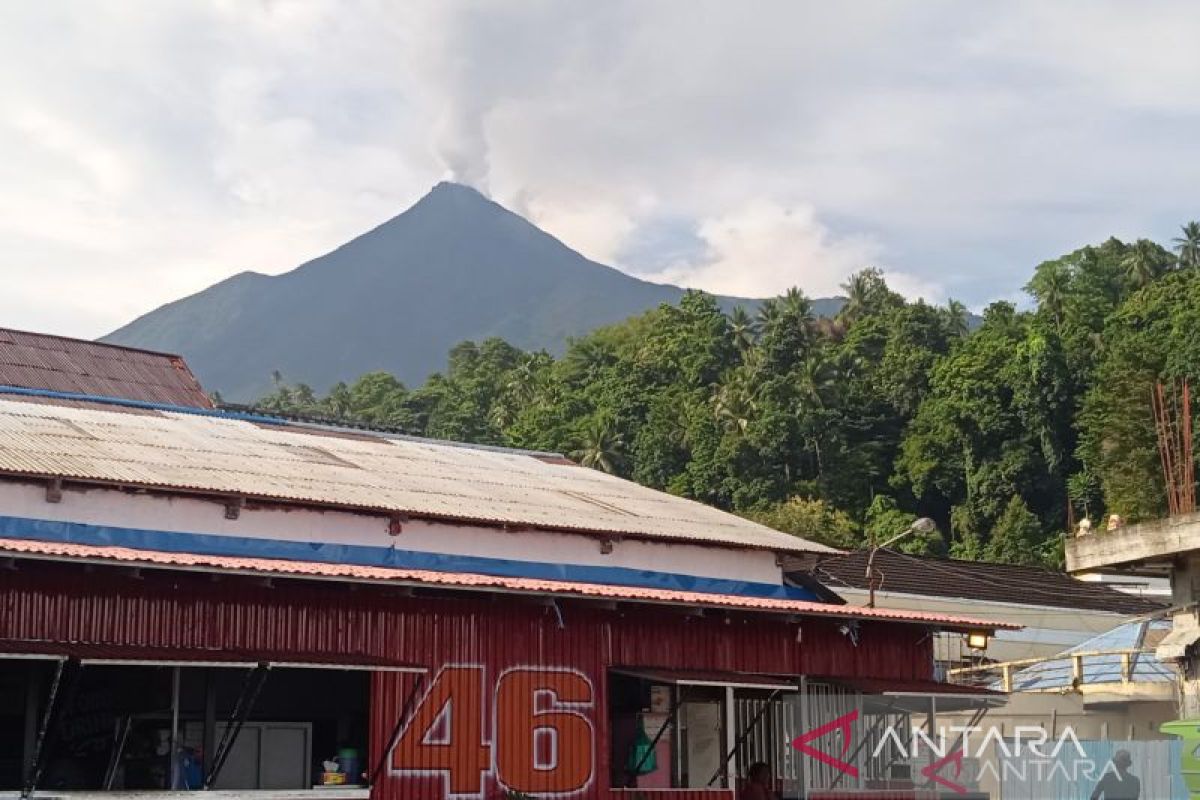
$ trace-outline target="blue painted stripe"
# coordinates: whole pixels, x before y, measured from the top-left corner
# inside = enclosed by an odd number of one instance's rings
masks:
[[[616,567],[549,563],[403,550],[392,547],[322,543],[140,529],[4,516],[0,516],[0,536],[11,538],[215,556],[261,558],[374,567],[472,573],[499,576],[616,585],[752,597],[817,601],[817,596],[807,589],[773,584]]]
[[[0,385],[0,395],[9,395],[90,402],[137,409],[180,413],[201,416],[270,424],[295,424],[286,418],[268,415],[170,404],[71,392],[4,385]]]

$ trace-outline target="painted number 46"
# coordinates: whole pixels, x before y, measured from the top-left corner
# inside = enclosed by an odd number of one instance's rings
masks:
[[[485,775],[492,773],[503,787],[525,793],[569,794],[587,788],[593,776],[594,730],[584,710],[593,707],[593,688],[586,677],[571,670],[511,669],[502,673],[497,682],[492,706],[493,736],[485,737],[485,672],[482,666],[444,666],[426,692],[397,741],[392,754],[392,769],[400,773],[444,776],[449,796],[481,796]]]

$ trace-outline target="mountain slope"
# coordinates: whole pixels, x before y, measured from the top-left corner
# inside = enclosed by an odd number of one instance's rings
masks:
[[[227,400],[250,401],[268,390],[272,371],[279,370],[289,382],[306,382],[319,391],[372,370],[387,370],[413,386],[444,365],[447,352],[458,341],[499,336],[522,348],[560,351],[567,339],[682,297],[682,288],[646,282],[589,260],[520,217],[465,186],[442,183],[406,212],[323,256],[279,276],[243,272],[198,293],[156,309],[103,338],[107,342],[183,354],[208,390],[218,390]],[[817,314],[834,314],[841,300],[816,300]],[[756,301],[722,297],[722,305],[756,305]]]

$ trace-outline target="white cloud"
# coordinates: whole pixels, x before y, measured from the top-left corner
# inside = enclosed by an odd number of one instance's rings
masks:
[[[674,246],[617,266],[722,292],[763,294],[797,283],[811,295],[824,295],[865,262],[882,266],[900,291],[937,299],[951,293],[974,305],[1015,291],[1038,261],[1109,235],[1170,237],[1176,224],[1193,216],[1200,162],[1192,157],[1200,106],[1194,91],[1200,56],[1192,41],[1200,10],[1185,2],[1020,2],[999,6],[922,0],[906,3],[695,2],[522,0],[518,2],[331,0],[284,2],[101,0],[86,5],[0,4],[0,267],[11,289],[0,294],[0,323],[91,336],[245,268],[277,273],[320,254],[400,211],[447,173],[486,189],[594,259],[616,261],[665,218],[693,231],[705,255],[680,258]]]
[[[708,251],[699,263],[676,263],[649,277],[654,280],[705,289],[712,293],[745,297],[760,297],[780,294],[797,285],[814,297],[838,294],[840,285],[850,273],[869,265],[879,257],[879,244],[863,238],[836,238],[817,220],[811,206],[787,208],[768,201],[758,201],[725,216],[705,220],[697,231]]]

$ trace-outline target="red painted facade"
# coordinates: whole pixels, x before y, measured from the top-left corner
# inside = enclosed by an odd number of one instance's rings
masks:
[[[167,571],[138,574],[106,566],[87,573],[78,565],[20,562],[20,568],[0,576],[0,648],[21,640],[102,645],[136,658],[140,652],[176,648],[268,653],[294,661],[360,658],[428,668],[426,677],[392,672],[375,673],[372,682],[371,768],[386,758],[387,767],[372,796],[385,800],[445,800],[448,775],[456,775],[465,796],[498,797],[497,777],[563,796],[609,800],[626,795],[610,792],[606,691],[610,666],[911,680],[929,679],[932,661],[931,640],[923,626],[863,621],[856,646],[834,620],[730,613],[694,617],[665,607],[627,606],[609,610],[587,602],[561,600],[553,607],[533,598],[465,593],[409,596],[386,587],[281,580],[270,586],[249,579]],[[395,753],[385,754],[389,737],[405,708],[412,719],[426,698],[437,713],[452,694],[453,736],[478,735],[472,747],[438,750],[438,735],[409,741]],[[545,761],[546,748],[558,753],[556,769],[539,771],[526,763]],[[711,800],[728,794],[703,792],[694,798],[674,792],[671,797]],[[433,771],[421,776],[422,758]]]

